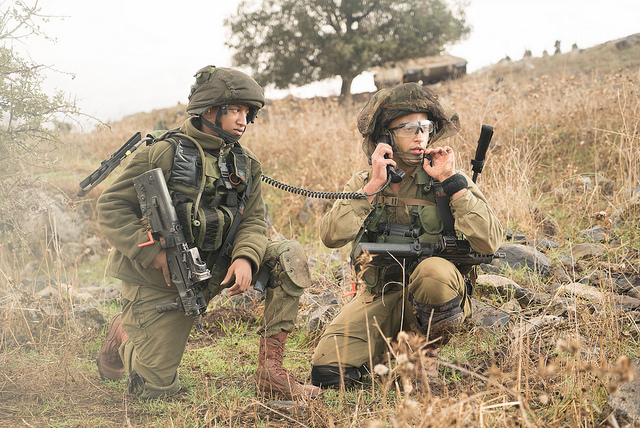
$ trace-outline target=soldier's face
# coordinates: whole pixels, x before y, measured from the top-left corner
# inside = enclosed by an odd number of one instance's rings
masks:
[[[246,129],[247,123],[247,116],[250,110],[248,106],[237,104],[228,105],[226,114],[221,114],[219,118],[220,123],[223,130],[239,137],[242,136]],[[215,107],[209,112],[204,114],[204,117],[209,121],[214,122],[217,114],[220,107]]]
[[[429,137],[429,132],[425,129],[407,136],[401,134],[403,133],[396,131],[391,131],[395,143],[399,152],[410,153],[416,155],[422,155],[427,145]],[[412,113],[400,117],[393,120],[388,127],[390,129],[398,127],[405,124],[419,122],[428,120],[426,113]]]

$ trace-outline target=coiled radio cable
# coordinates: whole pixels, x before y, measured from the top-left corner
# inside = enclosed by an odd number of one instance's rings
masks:
[[[261,176],[262,181],[275,187],[282,190],[307,197],[321,199],[365,199],[370,196],[372,196],[382,191],[386,186],[386,185],[377,192],[370,194],[355,192],[328,192],[312,191],[298,187],[292,186],[278,181],[263,174]]]

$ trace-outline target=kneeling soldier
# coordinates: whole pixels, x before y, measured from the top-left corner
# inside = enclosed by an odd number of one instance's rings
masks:
[[[298,308],[299,297],[310,282],[306,258],[300,245],[293,241],[268,243],[261,185],[261,164],[253,153],[239,144],[239,140],[264,104],[263,90],[252,78],[236,70],[207,66],[197,72],[195,82],[191,89],[187,111],[191,115],[180,128],[158,136],[153,144],[140,148],[122,174],[100,197],[98,203],[99,222],[104,235],[115,248],[109,263],[109,273],[123,281],[121,301],[123,312],[113,319],[97,361],[102,378],[121,379],[128,373],[129,391],[143,398],[151,398],[173,395],[181,388],[177,372],[194,320],[180,311],[158,312],[155,306],[176,300],[178,292],[171,284],[166,252],[159,242],[149,241],[147,228],[140,221],[141,211],[132,180],[147,171],[157,168],[162,170],[186,240],[191,248],[196,247],[211,273],[209,281],[204,283],[201,291],[206,301],[228,287],[230,296],[243,293],[255,282],[260,271],[267,271],[265,311],[265,326],[261,331],[259,360],[256,378],[259,391],[279,393],[288,398],[318,396],[320,388],[296,382],[282,366],[283,352],[287,335],[293,328]]]
[[[360,243],[437,243],[447,234],[436,198],[434,183],[441,183],[447,197],[445,209],[450,210],[451,234],[463,234],[474,250],[482,254],[492,254],[499,247],[503,229],[481,192],[467,176],[455,170],[455,157],[451,146],[430,147],[437,141],[455,134],[459,129],[458,115],[433,92],[413,82],[380,90],[367,103],[358,117],[358,128],[364,138],[363,148],[371,164],[370,169],[356,173],[346,185],[344,192],[365,192],[369,199],[337,200],[321,222],[321,238],[326,247],[335,248],[351,243],[354,248]],[[396,263],[381,267],[356,266],[367,288],[344,307],[323,334],[312,357],[312,384],[323,387],[353,383],[370,370],[369,364],[387,349],[385,338],[394,338],[401,331],[416,326],[436,348],[447,342],[471,313],[470,286],[464,275],[452,262],[440,257],[430,257],[404,267]]]

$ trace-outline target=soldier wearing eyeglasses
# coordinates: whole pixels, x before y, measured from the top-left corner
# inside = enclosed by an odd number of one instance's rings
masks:
[[[477,186],[464,174],[457,170],[454,149],[440,142],[460,131],[459,117],[452,108],[434,92],[413,82],[380,90],[365,105],[358,117],[358,128],[363,137],[363,148],[370,162],[370,168],[356,173],[345,186],[345,192],[361,192],[368,195],[368,199],[338,200],[321,221],[321,238],[326,247],[337,248],[351,243],[353,247],[362,242],[389,243],[434,243],[440,240],[445,232],[441,212],[436,202],[436,188],[447,195],[446,207],[454,221],[456,234],[468,240],[472,249],[483,254],[492,254],[498,249],[502,236],[502,227]],[[324,331],[312,357],[312,384],[323,387],[357,384],[387,350],[387,338],[395,338],[400,331],[412,330],[427,336],[426,360],[423,368],[428,376],[437,376],[436,353],[460,328],[472,310],[471,300],[472,284],[468,277],[469,272],[462,272],[451,262],[439,257],[430,257],[407,266],[396,264],[383,267],[354,265],[365,286]]]

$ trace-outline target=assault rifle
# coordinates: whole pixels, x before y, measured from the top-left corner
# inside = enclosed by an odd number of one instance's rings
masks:
[[[433,244],[416,242],[404,244],[390,243],[358,243],[353,252],[353,260],[357,261],[366,251],[372,256],[372,260],[367,263],[379,267],[390,266],[398,263],[407,265],[433,256],[443,258],[450,261],[462,270],[465,269],[469,270],[472,266],[491,262],[495,258],[505,258],[505,253],[481,254],[471,249],[468,241],[456,239],[450,236],[444,236],[442,240]]]
[[[197,248],[189,248],[185,238],[168,190],[161,168],[157,168],[146,172],[133,179],[143,217],[149,223],[149,242],[138,245],[143,246],[155,243],[156,238],[166,250],[167,260],[169,268],[171,284],[176,287],[179,296],[176,300],[158,304],[155,309],[160,313],[176,310],[184,312],[186,316],[194,316],[196,328],[201,332],[202,326],[200,316],[205,314],[207,307],[207,303],[202,291],[205,281],[211,277],[210,271],[201,259]]]

